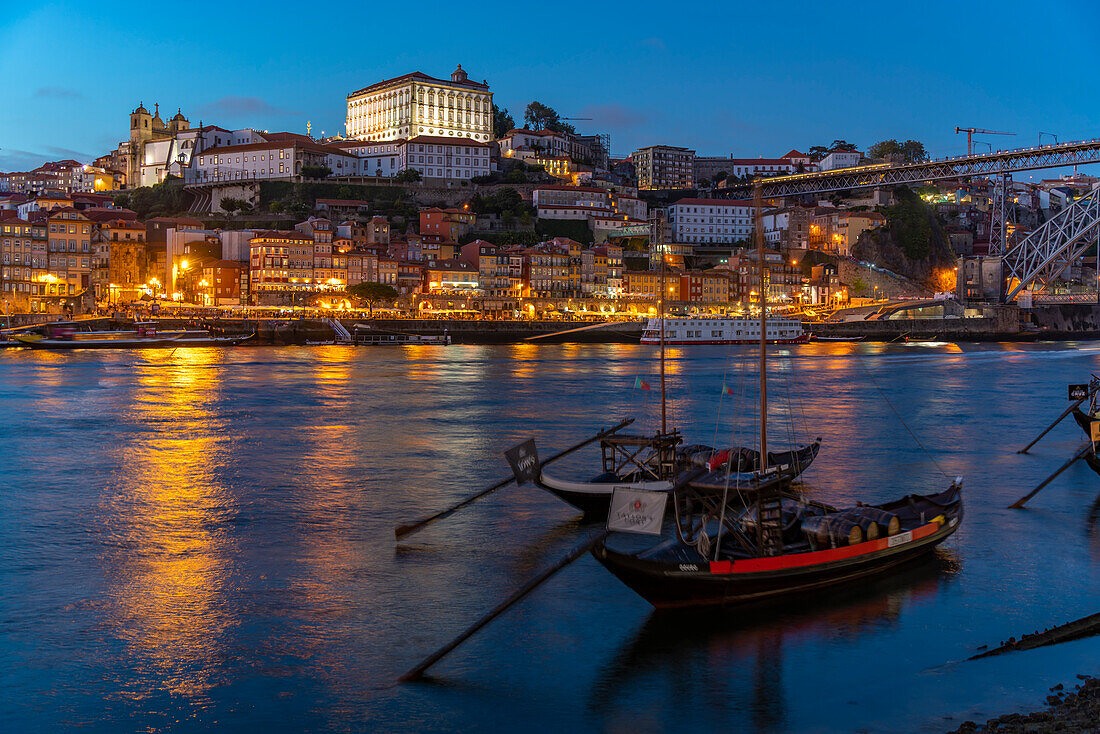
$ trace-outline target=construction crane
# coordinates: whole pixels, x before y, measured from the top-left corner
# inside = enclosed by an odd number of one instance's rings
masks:
[[[955,133],[966,132],[967,134],[967,156],[972,155],[972,134],[978,134],[1012,135],[1016,133],[995,131],[971,127],[957,127],[955,129]]]

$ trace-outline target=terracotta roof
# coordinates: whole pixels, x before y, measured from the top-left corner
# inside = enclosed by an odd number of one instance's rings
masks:
[[[232,268],[239,269],[243,266],[241,262],[232,260],[223,260],[210,261],[210,263],[203,263],[203,268]]]
[[[381,81],[356,91],[348,95],[348,99],[398,82],[411,81],[421,81],[469,88],[484,91],[488,91],[488,85],[467,80],[463,82],[459,82],[431,77],[421,72],[417,71]]]
[[[284,132],[266,133],[261,133],[264,138],[268,141],[293,141],[300,142],[304,144],[318,144],[311,137],[302,134],[283,131]]]
[[[525,134],[540,137],[555,136],[559,136],[564,138],[564,134],[556,131],[546,129],[537,131],[524,128],[516,128],[508,131],[503,137],[510,137],[515,134]]]
[[[780,157],[785,159],[798,158],[808,158],[808,156],[800,152],[793,148],[790,152]]]
[[[106,208],[93,207],[82,210],[82,213],[90,219],[99,222],[111,220],[117,220],[134,221],[138,218],[136,212],[128,209],[118,208]]]
[[[307,143],[294,139],[286,139],[266,142],[224,146],[215,146],[202,151],[199,155],[203,156],[210,155],[231,154],[242,152],[277,149],[290,147],[296,149],[300,149],[323,154],[335,154],[355,157],[354,155],[340,149],[312,142]]]
[[[49,211],[49,216],[52,217],[56,216],[62,213],[75,213],[83,215],[84,213],[72,207],[55,207]]]

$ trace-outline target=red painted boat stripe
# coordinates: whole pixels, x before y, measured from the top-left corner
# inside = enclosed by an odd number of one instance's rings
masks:
[[[774,557],[749,559],[734,561],[716,561],[709,564],[710,573],[715,574],[746,573],[780,570],[814,565],[851,558],[883,550],[924,538],[934,533],[942,526],[938,523],[932,522],[907,532],[850,546],[805,553],[790,554]]]

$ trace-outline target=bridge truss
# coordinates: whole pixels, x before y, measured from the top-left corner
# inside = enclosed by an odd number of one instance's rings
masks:
[[[774,177],[763,180],[762,191],[763,198],[774,198],[861,188],[869,188],[956,178],[965,178],[1004,174],[1014,171],[1035,170],[1100,162],[1100,138],[1044,146],[974,155],[969,155],[911,164],[878,164],[830,171]],[[751,198],[753,191],[752,183],[715,191],[718,198]]]
[[[1004,256],[1004,275],[1010,285],[1004,302],[1011,302],[1021,290],[1036,282],[1040,284],[1040,291],[1063,273],[1095,242],[1100,234],[1100,189],[1093,189],[1089,194],[1076,200],[1027,236],[1011,246]]]
[[[1053,168],[1100,162],[1100,138],[1044,146],[963,156],[904,165],[880,164],[815,173],[781,176],[762,180],[762,193],[767,199],[854,189],[920,183],[937,180],[986,176],[995,177],[991,216],[990,255],[1003,255],[1004,275],[1008,284],[1005,302],[1011,302],[1021,290],[1038,283],[1040,292],[1069,268],[1100,236],[1100,190],[1094,190],[1071,204],[1026,237],[1014,242],[1008,235],[1011,210],[1009,191],[1012,172]],[[719,190],[716,195],[723,198],[747,198],[753,188],[749,185]]]

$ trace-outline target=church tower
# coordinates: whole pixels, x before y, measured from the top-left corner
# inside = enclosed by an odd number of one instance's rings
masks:
[[[178,107],[177,114],[168,122],[169,132],[175,134],[189,129],[189,122],[186,117],[182,115],[182,111]]]
[[[139,144],[152,138],[152,117],[149,112],[141,103],[130,115],[131,122],[130,139],[131,143],[135,144]]]
[[[461,64],[458,64],[456,69],[451,75],[451,80],[454,82],[465,82],[468,80],[468,76],[466,72],[462,69]]]

